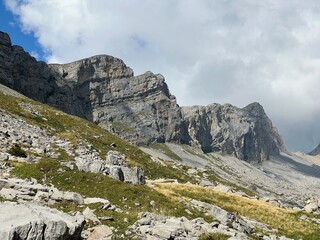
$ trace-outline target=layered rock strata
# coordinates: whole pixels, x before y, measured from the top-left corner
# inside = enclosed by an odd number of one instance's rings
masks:
[[[183,118],[188,129],[189,137],[189,144],[199,146],[205,152],[210,152],[219,151],[234,155],[238,158],[248,161],[256,160],[257,161],[267,159],[272,155],[278,155],[280,151],[284,151],[284,145],[281,138],[264,111],[263,107],[257,103],[253,103],[241,109],[229,104],[222,105],[218,104],[213,104],[205,106],[182,107]]]
[[[96,56],[66,64],[46,64],[42,62],[38,62],[20,47],[11,45],[10,37],[4,33],[0,33],[0,82],[34,99],[58,108],[68,113],[82,117],[94,122],[136,145],[145,145],[160,142],[175,142],[199,146],[204,152],[219,151],[230,154],[247,161],[257,161],[268,159],[270,155],[278,155],[284,148],[281,138],[259,104],[251,104],[242,109],[229,105],[222,105],[214,104],[204,107],[187,107],[181,108],[177,105],[175,96],[171,95],[163,76],[149,72],[135,77],[132,69],[126,66],[122,60],[106,55]]]

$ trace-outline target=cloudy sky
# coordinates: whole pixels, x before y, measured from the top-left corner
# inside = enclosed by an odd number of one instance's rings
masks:
[[[123,59],[134,71],[136,75],[149,71],[164,74],[172,94],[176,95],[179,105],[205,105],[213,102],[228,103],[241,107],[255,101],[261,103],[284,139],[288,149],[296,151],[311,151],[320,141],[320,19],[320,2],[315,0],[147,0],[3,0],[1,14],[1,27],[13,36],[13,43],[21,45],[42,61],[64,63],[97,54],[107,54]]]

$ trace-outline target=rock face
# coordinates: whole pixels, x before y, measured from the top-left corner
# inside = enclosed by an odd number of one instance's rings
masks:
[[[243,109],[239,109],[230,105],[223,105],[213,104],[206,107],[187,107],[181,108],[177,105],[175,97],[171,95],[163,76],[150,72],[134,77],[132,69],[126,66],[122,60],[106,55],[99,55],[67,64],[52,64],[48,65],[42,62],[38,62],[20,47],[11,45],[10,39],[7,34],[0,32],[0,82],[34,99],[58,108],[70,114],[85,118],[98,124],[134,144],[143,145],[159,142],[175,142],[188,144],[201,147],[204,152],[217,151],[225,152],[247,161],[253,161],[267,159],[271,155],[277,154],[284,149],[280,136],[274,128],[259,104],[252,104]]]
[[[0,239],[10,240],[19,239],[29,240],[38,239],[57,239],[66,240],[79,239],[84,225],[84,217],[80,214],[73,217],[57,210],[32,204],[21,204],[10,202],[0,202]]]
[[[228,104],[223,105],[217,104],[212,104],[205,107],[201,106],[185,107],[182,108],[183,118],[187,127],[190,138],[188,144],[197,145],[205,152],[220,151],[235,155],[236,157],[247,161],[268,159],[270,155],[278,155],[280,151],[284,151],[285,149],[281,138],[265,113],[262,106],[257,103],[253,103],[241,109]]]
[[[309,155],[315,156],[320,155],[320,143],[316,148],[309,153]]]
[[[59,86],[70,86],[72,90],[78,98],[83,98],[81,105],[83,106],[82,112],[84,117],[106,128],[119,135],[127,140],[136,144],[144,144],[174,140],[178,140],[180,132],[180,122],[181,116],[180,109],[176,103],[175,97],[171,95],[162,75],[149,72],[136,77],[133,76],[133,71],[123,63],[123,61],[113,57],[100,55],[68,64],[60,65],[49,65]],[[56,97],[49,98],[49,103],[54,102]]]

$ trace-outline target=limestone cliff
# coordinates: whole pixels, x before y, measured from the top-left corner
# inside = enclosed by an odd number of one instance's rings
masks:
[[[242,109],[229,105],[212,104],[206,107],[197,106],[181,108],[177,105],[175,97],[171,95],[163,76],[149,72],[135,77],[132,69],[126,66],[122,60],[106,55],[96,56],[66,64],[47,64],[43,62],[39,62],[18,46],[12,46],[8,35],[0,31],[0,83],[16,90],[27,96],[60,109],[68,113],[90,120],[119,135],[123,138],[135,144],[142,145],[158,142],[167,142],[171,141],[199,146],[204,152],[219,151],[234,155],[243,160],[250,161],[268,159],[270,155],[278,154],[284,149],[281,138],[259,104],[252,104]]]
[[[270,155],[278,155],[280,151],[285,151],[284,146],[280,136],[265,113],[262,106],[258,103],[253,103],[241,109],[228,104],[223,105],[217,104],[212,104],[205,107],[201,106],[185,107],[182,108],[183,118],[188,129],[189,137],[189,144],[199,146],[205,152],[210,152],[217,151],[235,155],[237,158],[249,161],[260,161],[269,158]]]

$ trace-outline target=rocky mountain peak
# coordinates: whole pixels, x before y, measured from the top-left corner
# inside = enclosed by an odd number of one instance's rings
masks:
[[[189,137],[189,141],[186,141],[191,145],[198,145],[205,152],[219,151],[234,155],[238,158],[248,161],[260,161],[268,158],[272,155],[278,155],[280,151],[285,151],[284,145],[280,136],[265,113],[262,106],[258,103],[253,103],[241,109],[229,104],[219,105],[221,104],[212,104],[205,107],[201,106],[183,107],[182,112],[183,118],[188,129]]]
[[[320,155],[320,143],[316,148],[309,153],[309,155],[315,156]]]
[[[164,78],[161,74],[155,74],[150,71],[138,76],[134,76],[133,70],[120,59],[106,55],[99,55],[66,64],[47,64],[43,62],[39,62],[18,46],[12,46],[9,36],[4,33],[0,33],[2,39],[0,47],[0,83],[36,100],[58,108],[70,114],[85,118],[98,124],[132,143],[139,145],[146,145],[159,142],[178,142],[200,147],[205,152],[219,151],[234,155],[239,158],[248,161],[257,161],[268,159],[270,155],[279,154],[284,148],[281,138],[270,121],[259,103],[252,103],[242,109],[229,105],[212,104],[207,106],[179,107],[174,96],[170,92]]]
[[[10,37],[7,33],[3,32],[0,31],[0,44],[6,46],[10,46],[12,45]]]
[[[53,71],[55,77],[60,80],[63,79],[66,84],[74,83],[81,84],[87,81],[94,81],[114,79],[119,79],[124,78],[133,77],[133,70],[125,65],[125,64],[122,60],[106,55],[99,55],[66,64],[49,64],[49,68]]]

